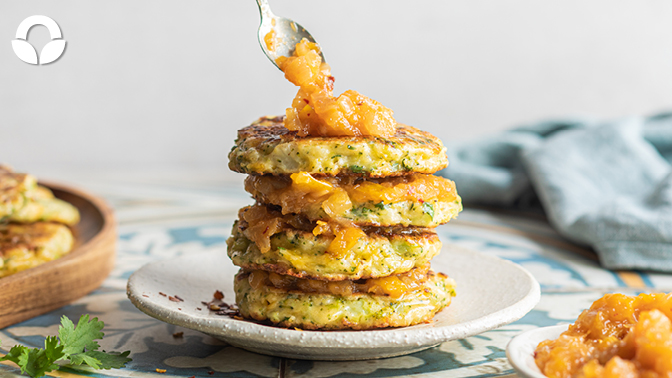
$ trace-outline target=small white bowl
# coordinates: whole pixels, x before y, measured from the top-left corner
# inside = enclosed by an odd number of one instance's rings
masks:
[[[546,340],[559,338],[560,334],[568,329],[569,325],[566,324],[539,328],[527,331],[513,338],[507,346],[506,351],[507,358],[515,370],[522,376],[528,378],[547,378],[536,365],[534,357],[534,353],[539,343]]]

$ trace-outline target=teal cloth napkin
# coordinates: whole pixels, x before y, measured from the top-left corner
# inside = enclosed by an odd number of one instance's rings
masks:
[[[604,267],[611,269],[639,269],[672,272],[672,113],[646,118],[632,118],[611,122],[603,122],[592,120],[570,120],[546,122],[505,132],[489,138],[466,143],[447,145],[450,164],[441,174],[455,181],[458,191],[466,204],[482,204],[512,207],[527,207],[540,203],[553,227],[562,235],[576,243],[592,246]]]

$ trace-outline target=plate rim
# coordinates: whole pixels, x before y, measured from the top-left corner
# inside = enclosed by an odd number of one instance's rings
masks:
[[[252,322],[238,320],[227,317],[218,318],[217,325],[204,326],[197,321],[206,317],[195,317],[187,313],[163,307],[144,297],[142,292],[135,289],[135,283],[145,270],[155,264],[163,264],[189,256],[182,256],[167,260],[154,261],[144,265],[130,276],[127,285],[127,294],[132,303],[140,310],[148,315],[168,323],[210,334],[238,340],[243,338],[247,341],[265,343],[282,341],[283,344],[294,343],[302,348],[335,348],[343,350],[361,348],[362,344],[352,345],[347,335],[355,333],[360,337],[368,336],[367,340],[375,344],[375,348],[394,348],[429,345],[434,345],[447,341],[463,338],[484,332],[518,320],[534,308],[540,299],[540,287],[533,275],[517,263],[460,246],[450,245],[451,250],[457,250],[512,266],[524,275],[530,285],[530,290],[516,303],[483,316],[466,322],[439,327],[417,328],[392,328],[377,330],[351,331],[310,331],[298,332],[292,329],[273,327]],[[210,251],[203,253],[214,254],[222,252]],[[329,347],[325,346],[325,342],[329,342]]]
[[[542,341],[559,337],[561,333],[568,329],[569,323],[551,326],[541,327],[526,331],[516,336],[507,344],[506,351],[507,358],[514,369],[520,374],[528,378],[547,378],[534,363],[534,349],[527,349],[533,345],[537,345]]]

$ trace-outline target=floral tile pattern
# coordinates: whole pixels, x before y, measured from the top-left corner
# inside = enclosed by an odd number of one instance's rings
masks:
[[[118,254],[115,269],[100,289],[68,306],[39,317],[0,330],[1,353],[16,343],[32,346],[42,345],[45,336],[56,334],[61,315],[75,319],[86,313],[104,320],[106,336],[101,343],[103,350],[131,350],[133,361],[123,369],[100,371],[88,369],[62,369],[53,376],[130,377],[160,376],[201,377],[400,377],[468,377],[511,376],[513,372],[506,359],[505,348],[510,339],[521,332],[538,327],[570,322],[596,299],[608,292],[668,291],[672,289],[672,276],[632,272],[613,272],[602,269],[590,251],[567,242],[560,237],[542,220],[499,214],[483,210],[467,210],[456,220],[438,229],[445,243],[457,245],[511,260],[523,266],[537,278],[542,288],[541,300],[534,310],[517,322],[467,339],[448,342],[415,354],[381,360],[342,362],[292,360],[260,355],[236,348],[203,334],[160,322],[138,311],[126,297],[125,289],[128,276],[147,262],[212,250],[225,253],[225,243],[238,208],[249,199],[238,182],[205,180],[202,185],[179,185],[174,182],[126,181],[122,183],[80,178],[81,185],[104,195],[116,209],[119,226]],[[0,378],[16,377],[19,369],[3,363],[0,367]],[[157,368],[167,370],[164,374],[156,373]]]

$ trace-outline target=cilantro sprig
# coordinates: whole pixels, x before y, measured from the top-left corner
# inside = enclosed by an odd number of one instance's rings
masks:
[[[10,361],[16,363],[20,368],[22,373],[27,374],[34,378],[42,377],[48,372],[58,369],[60,365],[55,363],[62,360],[70,365],[87,365],[95,369],[108,369],[124,367],[126,363],[132,361],[128,357],[130,350],[122,353],[99,351],[100,347],[96,340],[100,340],[105,335],[102,331],[105,323],[95,318],[91,319],[87,313],[86,315],[81,316],[76,326],[69,318],[63,316],[59,328],[58,337],[52,336],[47,337],[43,349],[33,348],[17,345],[11,348],[7,355],[0,357],[0,361]]]

